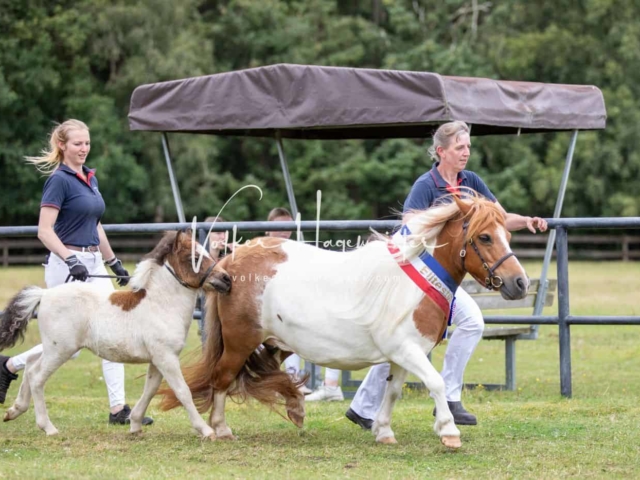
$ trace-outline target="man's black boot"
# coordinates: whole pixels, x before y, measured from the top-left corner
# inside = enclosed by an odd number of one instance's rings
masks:
[[[116,425],[130,425],[130,418],[131,410],[129,406],[125,404],[122,410],[116,414],[109,414],[109,424]],[[142,425],[145,426],[153,424],[153,419],[149,417],[144,417],[142,421]]]
[[[348,419],[357,425],[366,430],[371,430],[373,424],[373,420],[362,417],[350,408],[349,408],[345,414]]]
[[[448,401],[448,405],[454,419],[454,423],[457,425],[477,425],[477,420],[476,416],[472,414],[465,409],[460,401],[456,401],[452,402]],[[434,417],[436,414],[436,410],[434,407],[433,413]]]

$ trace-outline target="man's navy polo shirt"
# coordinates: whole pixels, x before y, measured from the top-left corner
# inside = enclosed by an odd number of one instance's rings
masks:
[[[438,198],[451,193],[455,193],[455,188],[450,186],[442,177],[437,168],[440,162],[436,162],[430,170],[417,179],[404,203],[403,211],[406,212],[410,210],[423,210],[431,207]],[[491,201],[496,202],[496,198],[478,175],[470,171],[464,170],[458,173],[457,185],[471,188]]]
[[[47,180],[44,186],[41,207],[56,207],[59,211],[54,227],[54,231],[63,244],[83,247],[88,246],[96,246],[100,243],[97,226],[105,210],[105,204],[98,188],[98,181],[94,175],[95,171],[83,166],[83,171],[87,179],[87,183],[70,168],[62,164]]]

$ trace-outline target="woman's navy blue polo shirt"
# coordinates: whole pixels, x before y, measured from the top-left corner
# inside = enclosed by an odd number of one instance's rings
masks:
[[[435,162],[431,170],[430,170],[417,179],[405,201],[403,209],[404,213],[411,210],[423,210],[431,207],[436,200],[443,196],[454,192],[454,190],[442,177],[437,169],[439,162]],[[464,170],[458,173],[457,185],[471,188],[491,201],[496,202],[496,198],[483,181],[476,173]]]
[[[99,191],[95,171],[83,166],[83,171],[87,178],[86,182],[70,168],[61,164],[47,180],[44,186],[41,207],[56,207],[59,211],[54,227],[54,231],[63,244],[78,246],[96,246],[100,244],[97,226],[105,210],[105,203]]]

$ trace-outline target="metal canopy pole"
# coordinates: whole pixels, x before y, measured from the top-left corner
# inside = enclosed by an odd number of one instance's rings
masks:
[[[561,395],[565,397],[571,398],[572,394],[571,363],[571,354],[570,325],[568,321],[570,315],[569,292],[568,263],[568,236],[566,227],[557,227],[557,264],[558,286],[558,314],[559,336],[559,347],[560,379]]]
[[[171,161],[168,139],[166,133],[167,132],[162,132],[162,144],[171,184],[172,188],[173,195],[178,217],[180,223],[186,223],[186,221],[181,199],[179,188],[175,178]]]
[[[294,192],[286,158],[283,147],[282,139],[280,130],[276,130],[275,136],[279,157],[284,178],[291,211],[294,219],[297,219],[298,211]],[[305,372],[309,374],[311,390],[315,390],[316,382],[316,377],[315,372],[320,369],[314,364],[305,360]],[[304,238],[301,232],[301,238],[304,242]]]
[[[280,130],[276,130],[276,141],[282,170],[285,181],[287,193],[291,209],[292,214],[294,219],[297,217],[298,211],[290,175],[288,168],[287,161],[284,152]]]
[[[535,304],[533,315],[537,316],[542,314],[548,286],[548,271],[552,256],[556,237],[556,230],[550,230],[549,237],[547,243],[540,280],[540,285]],[[565,165],[562,177],[557,200],[555,207],[553,218],[560,218],[562,208],[567,185],[576,143],[578,134],[578,130],[574,130],[571,139],[566,158]],[[533,327],[533,339],[537,338],[538,332],[538,325]]]

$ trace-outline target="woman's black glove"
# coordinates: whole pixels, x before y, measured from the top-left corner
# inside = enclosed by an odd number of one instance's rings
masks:
[[[71,255],[64,260],[67,266],[69,267],[70,275],[74,280],[82,281],[84,282],[88,277],[89,272],[84,264],[80,262],[76,255]]]
[[[129,273],[123,266],[121,261],[116,257],[110,260],[105,262],[110,268],[115,275],[119,277],[128,277],[126,278],[117,278],[116,281],[119,286],[126,286],[129,282]]]

